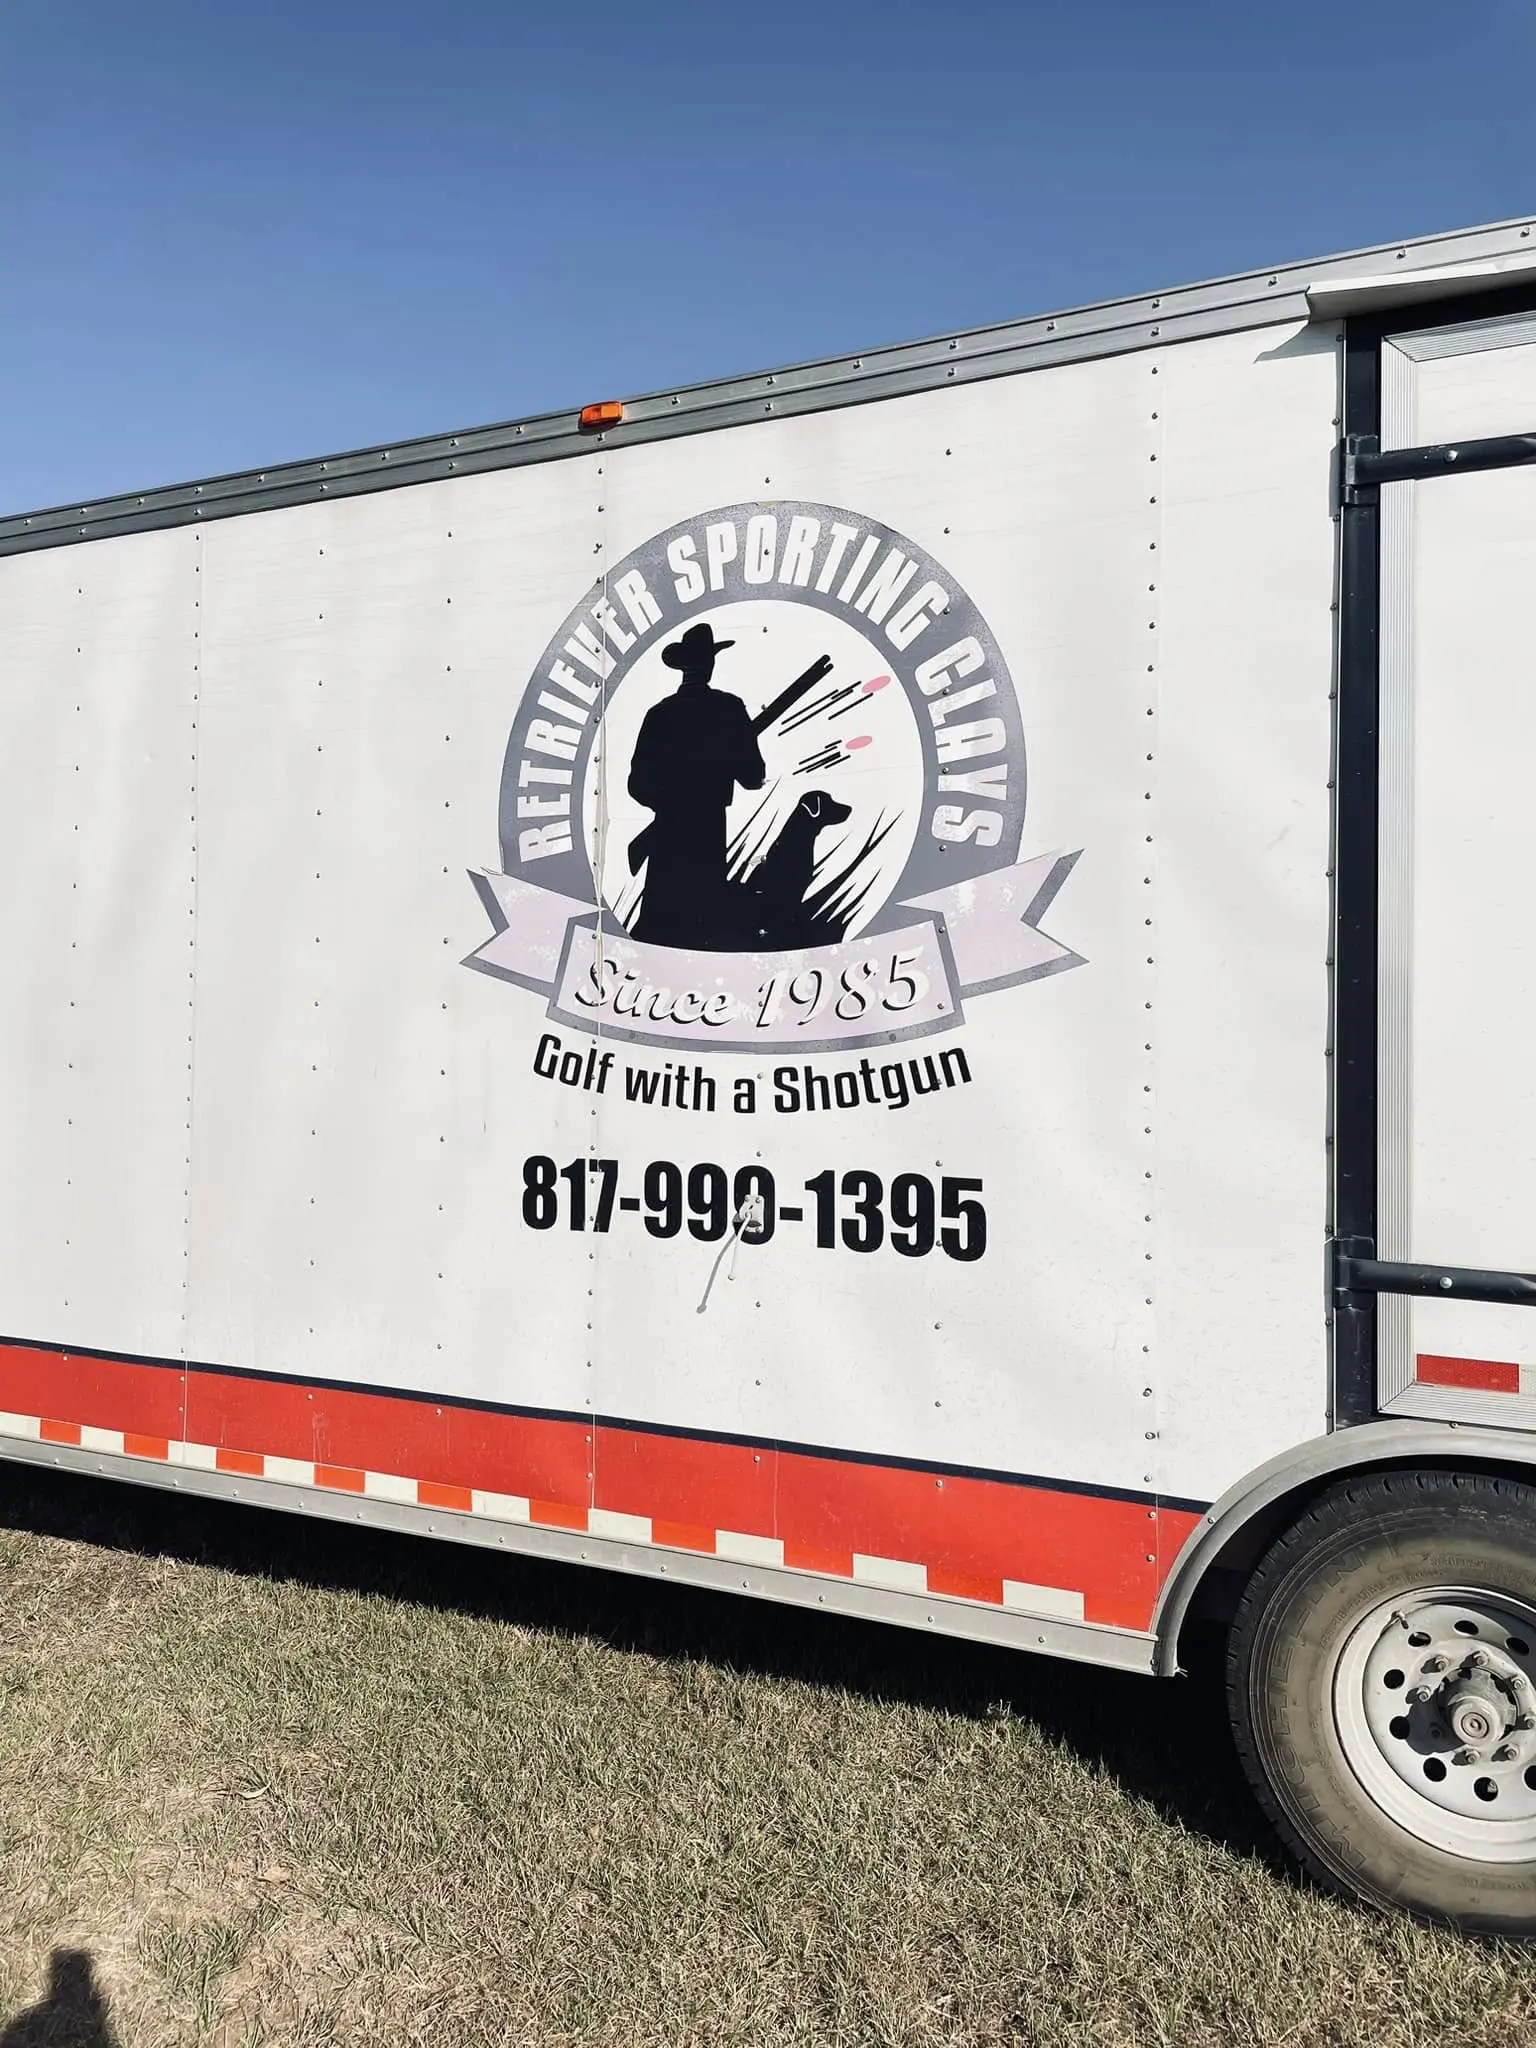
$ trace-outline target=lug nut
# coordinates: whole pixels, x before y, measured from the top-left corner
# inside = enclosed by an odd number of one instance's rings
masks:
[[[1506,1763],[1514,1761],[1517,1755],[1517,1750],[1513,1745],[1506,1743],[1501,1745],[1493,1751],[1491,1760],[1495,1763]]]
[[[1456,1752],[1453,1758],[1455,1764],[1464,1766],[1473,1765],[1480,1761],[1479,1752],[1474,1749],[1467,1747]]]
[[[1433,1689],[1423,1684],[1409,1689],[1406,1696],[1410,1703],[1420,1704],[1427,1703],[1433,1696]]]
[[[1440,1673],[1446,1668],[1446,1657],[1437,1654],[1426,1659],[1422,1668],[1427,1673]]]

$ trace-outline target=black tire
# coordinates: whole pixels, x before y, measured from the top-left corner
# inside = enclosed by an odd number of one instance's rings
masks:
[[[1536,1680],[1536,1628],[1526,1642],[1519,1611],[1536,1612],[1536,1487],[1513,1479],[1456,1471],[1396,1471],[1355,1477],[1329,1489],[1273,1544],[1247,1586],[1227,1643],[1228,1704],[1238,1750],[1258,1798],[1283,1841],[1307,1870],[1329,1887],[1370,1903],[1487,1934],[1536,1938],[1536,1822],[1527,1845],[1527,1808],[1536,1813],[1536,1728],[1525,1727],[1534,1693],[1522,1683],[1526,1654]],[[1496,1718],[1507,1713],[1506,1735],[1474,1750],[1457,1733],[1489,1687],[1496,1688]],[[1474,1791],[1484,1805],[1467,1817],[1434,1804]]]

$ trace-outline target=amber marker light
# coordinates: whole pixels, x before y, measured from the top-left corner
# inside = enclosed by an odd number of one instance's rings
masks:
[[[610,400],[584,405],[579,416],[579,426],[584,431],[600,430],[620,423],[624,416],[624,405],[621,401]]]

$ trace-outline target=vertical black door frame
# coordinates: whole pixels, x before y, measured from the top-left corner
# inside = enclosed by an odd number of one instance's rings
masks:
[[[1338,480],[1340,508],[1334,847],[1332,1196],[1334,1242],[1338,1258],[1374,1258],[1377,1196],[1377,950],[1378,946],[1380,487],[1351,490],[1345,484],[1350,451],[1379,445],[1381,329],[1375,321],[1346,324]],[[1376,1412],[1375,1296],[1335,1285],[1329,1422],[1332,1429],[1372,1419]]]
[[[1376,1292],[1351,1285],[1350,1261],[1376,1259],[1378,1140],[1378,1024],[1380,624],[1380,483],[1369,479],[1369,459],[1380,450],[1382,341],[1391,334],[1521,313],[1536,309],[1536,291],[1529,286],[1416,308],[1409,302],[1346,322],[1337,474],[1340,524],[1334,815],[1332,1198],[1332,1345],[1329,1422],[1336,1429],[1377,1416]],[[1420,474],[1452,474],[1443,462],[1429,461]]]

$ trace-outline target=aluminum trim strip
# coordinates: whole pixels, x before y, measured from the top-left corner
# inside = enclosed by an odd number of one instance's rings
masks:
[[[346,496],[630,445],[966,382],[1309,317],[1308,292],[1329,280],[1375,272],[1403,283],[1418,259],[1433,256],[1443,265],[1518,253],[1532,239],[1532,223],[1517,220],[1115,300],[1028,319],[629,399],[623,425],[598,435],[581,432],[576,409],[464,431],[0,518],[0,555]]]
[[[1527,281],[1536,269],[1536,254],[1511,260],[1462,263],[1398,274],[1330,278],[1308,288],[1309,305],[1318,318],[1341,317],[1385,309],[1414,299],[1425,302],[1452,297],[1465,297]]]

